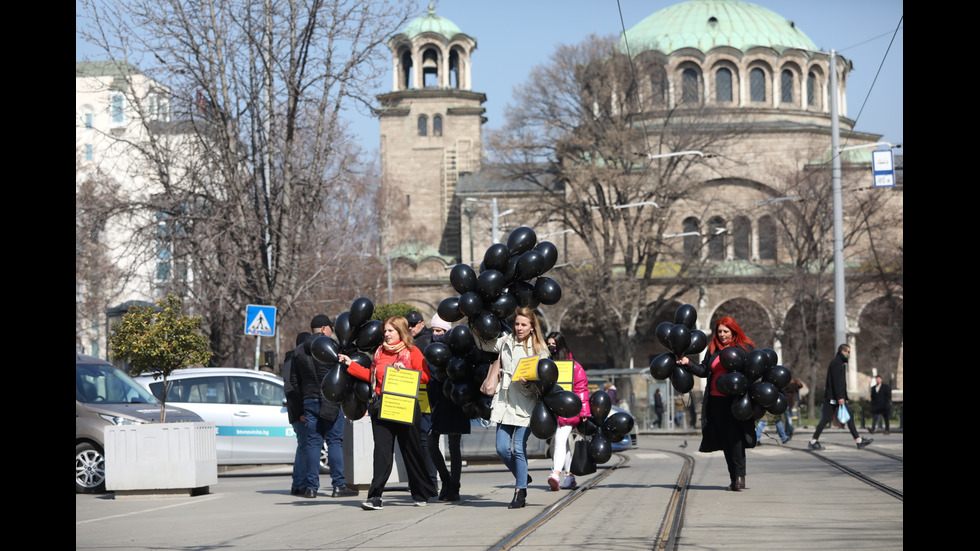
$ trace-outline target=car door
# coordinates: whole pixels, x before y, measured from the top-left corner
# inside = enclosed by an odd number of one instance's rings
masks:
[[[283,404],[285,397],[283,387],[280,382],[258,377],[240,376],[230,376],[233,406],[232,419],[235,440],[233,456],[236,463],[292,463],[295,457],[297,443],[295,433],[288,421],[287,410]]]
[[[217,432],[217,459],[219,464],[228,464],[233,458],[234,441],[233,437],[234,419],[232,415],[233,406],[230,402],[230,395],[226,376],[203,376],[202,377],[176,378],[171,381],[171,386],[167,396],[167,402],[197,413],[206,421],[215,423]],[[159,397],[161,381],[150,384],[152,392]]]

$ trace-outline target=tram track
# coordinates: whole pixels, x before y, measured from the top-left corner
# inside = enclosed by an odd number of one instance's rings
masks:
[[[891,487],[839,461],[830,458],[814,450],[798,449],[800,451],[811,454],[813,456],[858,480],[876,489],[901,501],[904,501],[903,495],[902,491]],[[862,451],[875,453],[878,455],[901,461],[903,461],[903,459],[888,453],[878,451],[874,451],[866,448]]]

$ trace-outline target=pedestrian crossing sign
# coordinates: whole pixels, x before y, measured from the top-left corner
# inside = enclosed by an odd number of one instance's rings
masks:
[[[245,335],[270,337],[275,335],[275,330],[276,308],[271,306],[253,305],[248,305],[247,308],[245,324]]]

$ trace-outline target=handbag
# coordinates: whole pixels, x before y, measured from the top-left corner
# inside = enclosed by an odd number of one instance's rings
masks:
[[[570,472],[574,475],[579,476],[591,474],[596,472],[596,464],[591,455],[589,449],[589,442],[584,439],[577,439],[574,445],[570,468]]]
[[[851,420],[851,416],[846,405],[843,404],[838,407],[837,415],[837,419],[842,426],[846,424]]]
[[[494,396],[500,380],[500,364],[499,359],[492,363],[484,381],[481,385],[480,390],[482,393],[488,396]]]

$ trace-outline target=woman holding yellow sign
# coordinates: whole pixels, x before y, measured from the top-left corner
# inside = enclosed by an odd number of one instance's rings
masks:
[[[512,334],[498,338],[497,347],[500,351],[498,362],[500,376],[491,405],[490,421],[498,423],[496,434],[496,451],[515,478],[515,493],[509,508],[520,508],[526,505],[527,485],[531,479],[527,472],[526,444],[530,434],[529,430],[531,413],[536,403],[536,394],[523,377],[518,378],[521,384],[514,384],[514,375],[522,359],[548,353],[537,318],[532,309],[523,307],[517,309]]]
[[[558,428],[554,437],[553,471],[548,480],[549,486],[553,492],[562,489],[575,489],[577,485],[574,474],[570,473],[571,457],[569,450],[569,438],[573,429],[580,424],[581,419],[588,418],[591,414],[589,399],[588,379],[585,371],[579,362],[575,361],[562,333],[558,332],[552,332],[547,337],[547,345],[552,359],[558,361],[572,361],[573,376],[572,391],[582,400],[582,408],[578,415],[567,418],[558,416]],[[561,474],[565,472],[565,479],[561,479]]]
[[[372,401],[381,401],[382,407],[370,408],[374,443],[374,461],[373,476],[367,499],[361,506],[366,510],[379,510],[383,508],[382,496],[393,466],[394,442],[397,438],[409,479],[409,486],[416,506],[425,506],[429,498],[436,496],[437,492],[428,474],[422,454],[419,427],[420,416],[416,399],[419,383],[428,383],[430,375],[422,353],[414,344],[406,319],[401,316],[393,316],[384,321],[383,328],[384,343],[375,352],[371,366],[362,366],[342,354],[338,355],[339,362],[348,366],[348,371],[352,376],[372,384]],[[407,380],[409,384],[399,384],[397,389],[386,388],[385,381],[386,374],[393,380]],[[408,402],[407,415],[399,416],[397,404]],[[402,369],[417,371],[418,375],[411,373],[401,373]],[[386,391],[385,398],[382,402],[382,391]],[[410,389],[414,383],[414,395]]]

